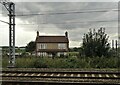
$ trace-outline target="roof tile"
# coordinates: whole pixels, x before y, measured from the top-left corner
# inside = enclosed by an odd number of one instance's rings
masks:
[[[36,38],[36,42],[43,43],[68,43],[69,41],[67,37],[65,36],[40,36]]]

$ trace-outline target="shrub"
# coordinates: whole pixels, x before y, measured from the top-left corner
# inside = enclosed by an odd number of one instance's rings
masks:
[[[40,58],[39,59],[37,58],[34,62],[34,67],[37,68],[47,68],[47,64],[46,64],[44,59]]]
[[[119,61],[118,57],[102,57],[104,56],[100,57],[78,57],[80,58],[70,56],[67,58],[57,58],[55,57],[54,59],[45,57],[44,58],[30,57],[26,57],[16,58],[16,67],[19,68],[118,68],[119,64],[120,61]],[[7,67],[9,63],[8,64],[9,58],[7,57],[3,57],[2,62],[2,67],[6,68]]]
[[[16,67],[19,68],[33,68],[34,67],[34,63],[36,59],[32,57],[28,57],[24,58],[17,58],[16,61]]]

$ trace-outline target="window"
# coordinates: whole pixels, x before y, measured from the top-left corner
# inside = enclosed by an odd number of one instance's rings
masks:
[[[47,48],[47,44],[40,44],[40,47],[38,48],[42,49],[46,49]]]
[[[40,52],[39,56],[47,56],[46,52]]]
[[[66,49],[66,44],[60,43],[62,44],[58,44],[58,49]]]

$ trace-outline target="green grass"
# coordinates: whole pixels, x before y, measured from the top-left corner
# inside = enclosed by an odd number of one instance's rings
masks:
[[[73,57],[69,56],[68,58],[59,58],[57,57],[53,59],[51,58],[46,57],[42,58],[33,56],[31,57],[26,57],[16,58],[16,67],[19,68],[74,68],[89,69],[93,69],[91,68],[96,69],[117,69],[118,67],[118,62],[119,62],[117,57],[108,57],[110,58],[104,57],[92,57],[94,58],[86,57],[87,58],[83,57],[77,58],[78,57]],[[9,61],[8,57],[3,57],[2,60],[2,67],[5,68],[8,66],[8,61]]]
[[[9,58],[7,57],[3,57],[2,60],[2,67],[6,68],[8,66],[9,62]]]

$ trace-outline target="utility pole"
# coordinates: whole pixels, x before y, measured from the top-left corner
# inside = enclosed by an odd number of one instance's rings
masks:
[[[114,40],[112,40],[112,49],[114,49]]]
[[[0,2],[1,3],[3,4],[9,13],[8,15],[9,17],[9,24],[8,22],[9,26],[9,66],[7,67],[15,67],[15,4],[13,2],[9,2],[3,1],[4,2]]]
[[[118,41],[116,39],[116,53],[117,51],[118,45]]]

